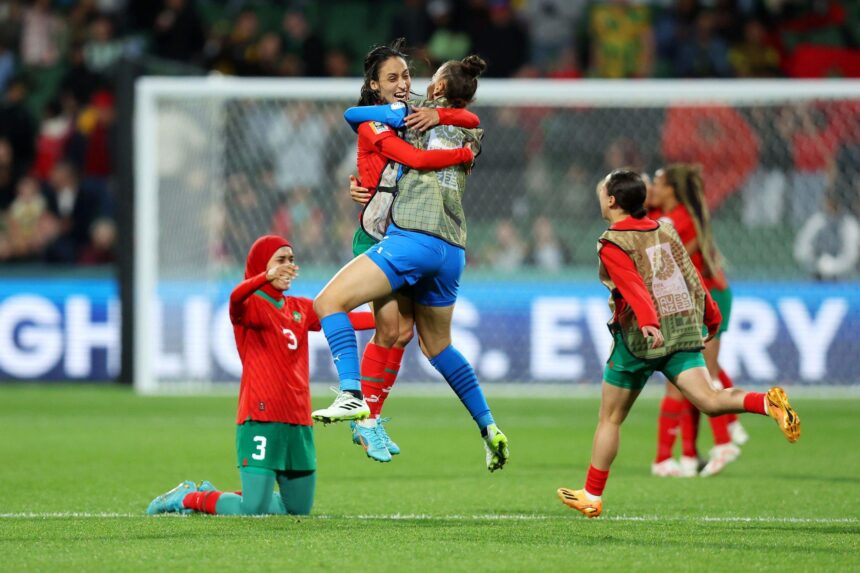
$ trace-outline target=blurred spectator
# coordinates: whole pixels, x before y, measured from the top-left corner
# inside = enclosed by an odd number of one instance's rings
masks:
[[[53,10],[51,6],[51,0],[34,0],[31,5],[25,10],[22,21],[21,42],[21,60],[24,65],[44,67],[52,66],[57,63],[60,57],[65,27],[62,20]]]
[[[393,16],[389,37],[393,39],[403,37],[413,46],[420,47],[424,46],[430,38],[433,26],[427,8],[425,0],[403,0],[401,9]]]
[[[90,242],[82,248],[77,263],[84,265],[101,265],[115,262],[116,226],[110,219],[104,218],[95,220],[90,229]]]
[[[73,118],[63,113],[59,101],[55,100],[47,106],[41,125],[36,145],[36,156],[32,171],[37,176],[43,180],[47,178],[57,160],[63,156],[66,143],[71,135]]]
[[[627,137],[619,137],[608,144],[604,151],[604,169],[606,173],[617,169],[626,168],[630,168],[636,171],[642,171],[644,164],[639,147],[635,141]]]
[[[256,13],[249,9],[244,9],[238,15],[232,28],[226,38],[221,42],[212,68],[226,74],[248,75],[250,65],[249,57],[255,44],[259,28],[259,20]]]
[[[502,219],[495,225],[495,242],[487,251],[484,256],[484,261],[495,269],[505,271],[515,271],[522,267],[526,259],[527,249],[514,223],[509,219]]]
[[[527,263],[545,271],[558,272],[571,262],[570,252],[557,237],[555,229],[550,219],[541,215],[533,221],[531,236],[531,243],[526,258]]]
[[[815,278],[819,280],[836,280],[853,275],[857,269],[860,258],[860,222],[846,210],[842,202],[831,192],[825,199],[823,209],[815,213],[807,219],[796,238],[794,251],[797,262]]]
[[[48,259],[53,262],[74,263],[90,241],[90,234],[93,223],[98,219],[106,215],[108,199],[96,185],[82,185],[75,169],[71,163],[63,161],[56,164],[49,177],[49,182],[52,193],[48,203],[59,222],[59,233],[55,241],[49,246],[46,254]]]
[[[466,56],[471,51],[472,41],[465,32],[454,27],[452,7],[450,0],[430,0],[427,5],[427,9],[432,21],[434,30],[427,43],[427,51],[434,64],[438,65],[448,60],[459,60]],[[486,58],[487,54],[481,54]]]
[[[82,174],[88,178],[107,178],[113,173],[113,156],[112,147],[113,131],[115,120],[114,97],[109,91],[101,91],[94,94],[89,105],[78,117],[78,129],[77,140],[79,163],[82,167]]]
[[[579,67],[575,52],[573,48],[564,48],[559,54],[556,60],[550,64],[547,76],[553,79],[577,79],[582,77],[582,72]]]
[[[798,226],[812,214],[822,209],[822,199],[828,183],[829,174],[840,139],[840,127],[837,119],[829,117],[828,109],[821,105],[798,104],[786,109],[782,115],[778,127],[783,137],[789,142],[793,164],[793,169],[789,175],[790,205],[792,221]]]
[[[648,77],[652,74],[654,43],[651,25],[651,14],[650,7],[646,5],[635,5],[629,0],[616,0],[609,4],[592,4],[588,10],[584,20],[589,39],[589,71],[591,75],[603,78],[619,78]]]
[[[13,200],[15,192],[15,187],[18,177],[18,172],[14,158],[14,152],[12,147],[7,139],[0,138],[0,212],[4,211]]]
[[[745,78],[762,77],[777,77],[782,75],[780,65],[780,57],[777,49],[767,42],[767,30],[760,20],[749,20],[744,26],[744,37],[743,42],[735,46],[730,50],[729,59],[736,76]]]
[[[156,55],[164,58],[187,62],[192,62],[200,55],[205,41],[203,28],[193,2],[188,0],[164,0],[163,5],[154,22],[154,46]]]
[[[777,127],[781,120],[781,115],[790,111],[775,107],[765,107],[753,106],[749,113],[749,120],[760,142],[758,164],[743,187],[743,201],[742,220],[747,227],[766,227],[780,225],[784,216],[788,180],[787,173],[791,167],[791,156],[788,143]]]
[[[266,33],[260,39],[253,51],[253,55],[250,59],[254,62],[249,70],[250,75],[261,76],[276,76],[281,75],[282,51],[282,41],[278,34],[271,33]]]
[[[46,244],[52,237],[55,231],[55,227],[45,199],[40,189],[38,180],[29,176],[20,179],[17,185],[15,198],[9,207],[7,220],[9,251],[10,258],[17,261],[30,261],[39,259]]]
[[[316,77],[325,75],[325,63],[324,56],[326,52],[323,42],[313,31],[303,13],[299,11],[290,11],[285,14],[282,25],[284,51],[292,57],[294,62],[298,64],[297,75]]]
[[[89,101],[93,93],[105,83],[103,76],[92,71],[86,63],[83,44],[73,44],[69,52],[66,71],[61,82],[61,91],[71,93],[75,99],[78,107],[82,106]]]
[[[527,23],[530,46],[530,63],[545,72],[553,69],[557,69],[559,62],[566,51],[571,54],[576,43],[575,32],[577,21],[583,11],[585,4],[585,0],[530,0],[521,11]],[[579,67],[574,58],[572,67],[578,69]]]
[[[35,155],[35,141],[37,130],[37,124],[24,103],[27,96],[27,88],[22,78],[12,79],[7,88],[4,100],[0,106],[0,138],[4,138],[10,143],[16,163],[22,171],[29,169]]]
[[[674,64],[674,76],[682,78],[728,77],[732,74],[728,59],[728,47],[725,41],[715,34],[716,16],[712,11],[701,11],[696,18],[694,31],[685,33],[676,49],[676,56]]]
[[[351,73],[350,63],[351,59],[347,51],[341,48],[335,48],[328,51],[325,55],[325,66],[326,76],[331,77],[349,77]]]
[[[0,93],[4,92],[8,83],[14,75],[15,71],[15,56],[2,39],[0,36]]]
[[[124,50],[122,41],[115,38],[115,31],[114,22],[107,15],[98,15],[89,26],[88,39],[84,46],[84,60],[89,70],[96,73],[102,73],[110,69],[122,55]]]
[[[316,191],[320,190],[324,171],[324,155],[318,151],[324,149],[327,141],[328,131],[325,120],[313,111],[309,104],[294,104],[284,105],[280,113],[271,118],[266,137],[270,150],[277,150],[278,157],[273,159],[275,170],[275,181],[279,190],[288,190],[300,187],[306,187]]]
[[[503,1],[494,3],[490,10],[489,26],[475,35],[472,51],[481,55],[487,61],[487,69],[485,75],[489,77],[510,77],[528,61],[529,40],[526,33],[519,22],[515,20],[513,12],[508,3]]]

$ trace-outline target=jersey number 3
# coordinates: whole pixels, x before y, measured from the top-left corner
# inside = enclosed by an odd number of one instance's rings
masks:
[[[264,436],[256,436],[252,439],[256,444],[257,453],[254,453],[250,456],[255,460],[264,460],[266,453],[267,438]]]
[[[282,333],[284,335],[288,338],[287,349],[293,350],[297,349],[298,345],[298,340],[294,332],[287,328],[283,328]]]

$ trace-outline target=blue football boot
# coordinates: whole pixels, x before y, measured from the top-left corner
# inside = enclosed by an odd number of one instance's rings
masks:
[[[397,455],[401,453],[399,446],[394,442],[387,433],[384,427],[384,423],[390,422],[391,418],[379,418],[377,421],[377,431],[381,436],[386,447],[392,456]]]
[[[183,500],[186,495],[197,491],[196,485],[191,480],[185,480],[176,487],[152,500],[147,509],[147,514],[151,515],[155,515],[163,513],[176,513],[185,512],[183,505]]]

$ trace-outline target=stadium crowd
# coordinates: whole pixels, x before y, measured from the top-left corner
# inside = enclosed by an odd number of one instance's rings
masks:
[[[369,45],[405,35],[414,49],[417,76],[441,62],[477,51],[489,62],[488,77],[569,78],[860,76],[860,4],[833,0],[511,0],[272,1],[160,0],[9,0],[0,7],[0,261],[43,261],[88,264],[107,263],[114,259],[114,207],[120,194],[115,177],[115,72],[126,60],[142,60],[174,73],[214,72],[244,76],[360,76],[362,55]],[[852,174],[858,169],[851,110],[830,105],[762,110],[717,110],[695,117],[676,109],[643,121],[642,138],[621,137],[605,126],[600,110],[521,117],[542,112],[515,109],[479,110],[493,137],[473,177],[478,190],[503,177],[525,192],[493,202],[497,206],[474,218],[489,238],[472,263],[511,269],[530,264],[553,271],[576,259],[556,219],[549,193],[560,187],[591,192],[596,175],[621,164],[650,170],[667,160],[699,162],[721,176],[708,188],[713,208],[733,196],[743,199],[742,220],[749,227],[776,226],[786,216],[799,228],[807,214],[826,209],[826,190],[839,187],[839,197],[853,197],[833,173]],[[315,190],[344,180],[331,178],[299,183],[285,175],[290,162],[278,161],[262,172],[255,166],[234,168],[228,185],[240,207],[253,202],[248,187],[273,186],[281,196],[275,227],[285,233],[299,227],[322,246],[326,238],[318,229],[343,214],[333,213]],[[308,137],[303,149],[326,145],[337,120],[333,114],[272,124],[269,139],[289,144],[297,120]],[[731,144],[737,128],[768,131],[754,154]],[[567,193],[563,207],[585,221],[596,218],[583,193]],[[341,146],[318,173],[340,173],[336,168],[347,163],[350,150]],[[575,121],[589,144],[580,149],[568,137]],[[711,130],[692,140],[672,136],[705,125]],[[337,262],[340,253],[318,248],[319,262]],[[841,201],[845,217],[855,217],[860,206]],[[797,247],[797,253],[808,261],[810,248]],[[466,201],[481,202],[479,191]],[[297,192],[284,188],[288,178]]]

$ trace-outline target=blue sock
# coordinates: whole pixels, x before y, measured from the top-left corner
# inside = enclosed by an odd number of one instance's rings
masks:
[[[328,316],[320,320],[323,331],[328,341],[339,378],[341,391],[360,391],[361,386],[357,344],[355,331],[346,313],[340,312]]]
[[[473,368],[461,353],[451,345],[430,360],[431,363],[443,376],[468,410],[479,427],[482,431],[489,425],[494,423],[492,415]]]

